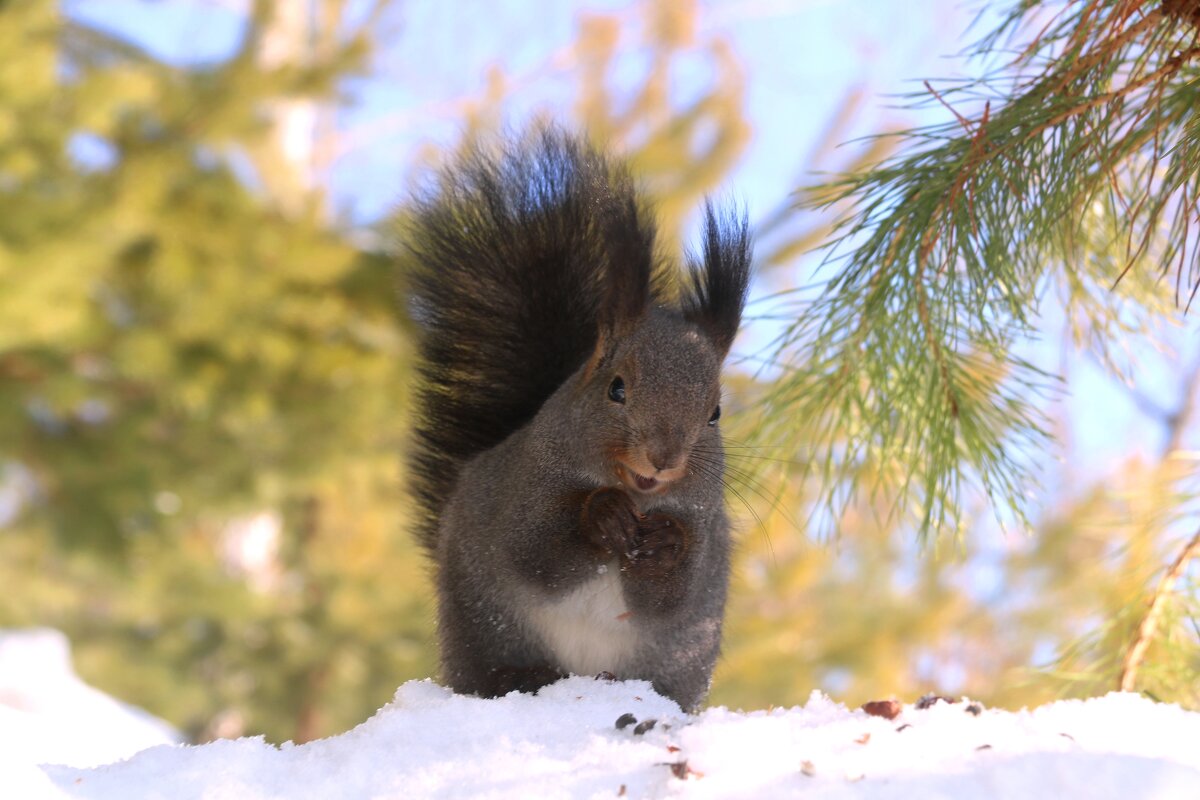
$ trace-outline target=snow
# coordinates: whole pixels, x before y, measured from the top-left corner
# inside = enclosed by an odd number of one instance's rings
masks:
[[[59,631],[44,629],[0,631],[0,742],[5,757],[19,756],[33,763],[51,761],[85,767],[109,763],[155,745],[178,742],[182,738],[171,726],[139,709],[120,702],[82,682],[74,673],[71,663],[69,642]]]
[[[148,747],[181,741],[178,733],[166,723],[141,710],[118,701],[82,682],[72,671],[69,642],[60,632],[49,629],[0,631],[0,798],[45,798],[69,796],[58,792],[37,764],[51,761],[83,768],[122,759]]]
[[[983,709],[965,702],[938,702],[925,709],[906,704],[894,720],[871,716],[814,693],[804,707],[747,712],[713,708],[691,718],[643,682],[611,682],[575,676],[532,694],[489,700],[455,695],[430,681],[410,681],[372,718],[345,734],[301,745],[272,746],[260,737],[218,741],[197,747],[162,743],[129,755],[147,743],[130,734],[145,717],[106,716],[121,705],[96,703],[97,693],[70,679],[46,683],[40,670],[29,671],[40,703],[22,712],[0,707],[0,798],[135,798],[322,798],[589,798],[621,796],[663,798],[1032,798],[1200,798],[1200,714],[1129,694],[1055,703],[1021,713]],[[95,757],[109,746],[127,748],[125,761],[94,767]],[[625,713],[657,724],[641,733],[614,723]],[[56,686],[64,692],[56,699],[46,693]]]

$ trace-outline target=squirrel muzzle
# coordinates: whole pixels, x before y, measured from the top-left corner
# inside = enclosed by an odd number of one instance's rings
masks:
[[[618,478],[626,487],[645,494],[655,494],[664,492],[670,484],[686,474],[687,458],[684,453],[670,459],[653,458],[648,453],[628,452],[618,454],[615,464],[615,471]],[[659,467],[656,463],[664,465]]]

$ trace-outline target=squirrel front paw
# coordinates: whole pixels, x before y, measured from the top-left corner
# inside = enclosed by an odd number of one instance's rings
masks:
[[[682,560],[686,547],[686,531],[678,521],[662,513],[642,515],[630,496],[622,489],[614,487],[603,487],[592,492],[583,505],[581,530],[585,538],[604,555],[619,557],[623,569],[647,576],[664,574],[675,568]]]
[[[656,513],[640,518],[636,535],[629,553],[621,560],[624,568],[641,575],[654,576],[667,574],[677,566],[683,559],[686,547],[686,531],[678,521],[666,515]]]
[[[641,515],[633,501],[624,490],[614,487],[603,487],[592,492],[583,504],[581,519],[581,531],[585,539],[606,556],[626,557],[636,540]]]

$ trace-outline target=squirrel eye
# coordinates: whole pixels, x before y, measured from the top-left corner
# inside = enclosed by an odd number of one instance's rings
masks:
[[[617,403],[624,404],[626,400],[625,389],[625,385],[623,380],[620,376],[616,376],[613,380],[608,389],[608,395],[609,399]]]
[[[719,419],[721,415],[721,410],[720,405],[717,405],[712,414],[708,422],[709,426],[715,425]]]

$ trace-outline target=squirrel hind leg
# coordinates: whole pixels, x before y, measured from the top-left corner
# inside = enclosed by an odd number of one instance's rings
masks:
[[[482,672],[478,681],[469,686],[458,687],[451,681],[452,687],[456,692],[473,694],[486,698],[500,697],[515,691],[523,693],[534,693],[540,689],[565,677],[565,674],[547,664],[540,665],[518,666],[500,665],[494,666]]]

